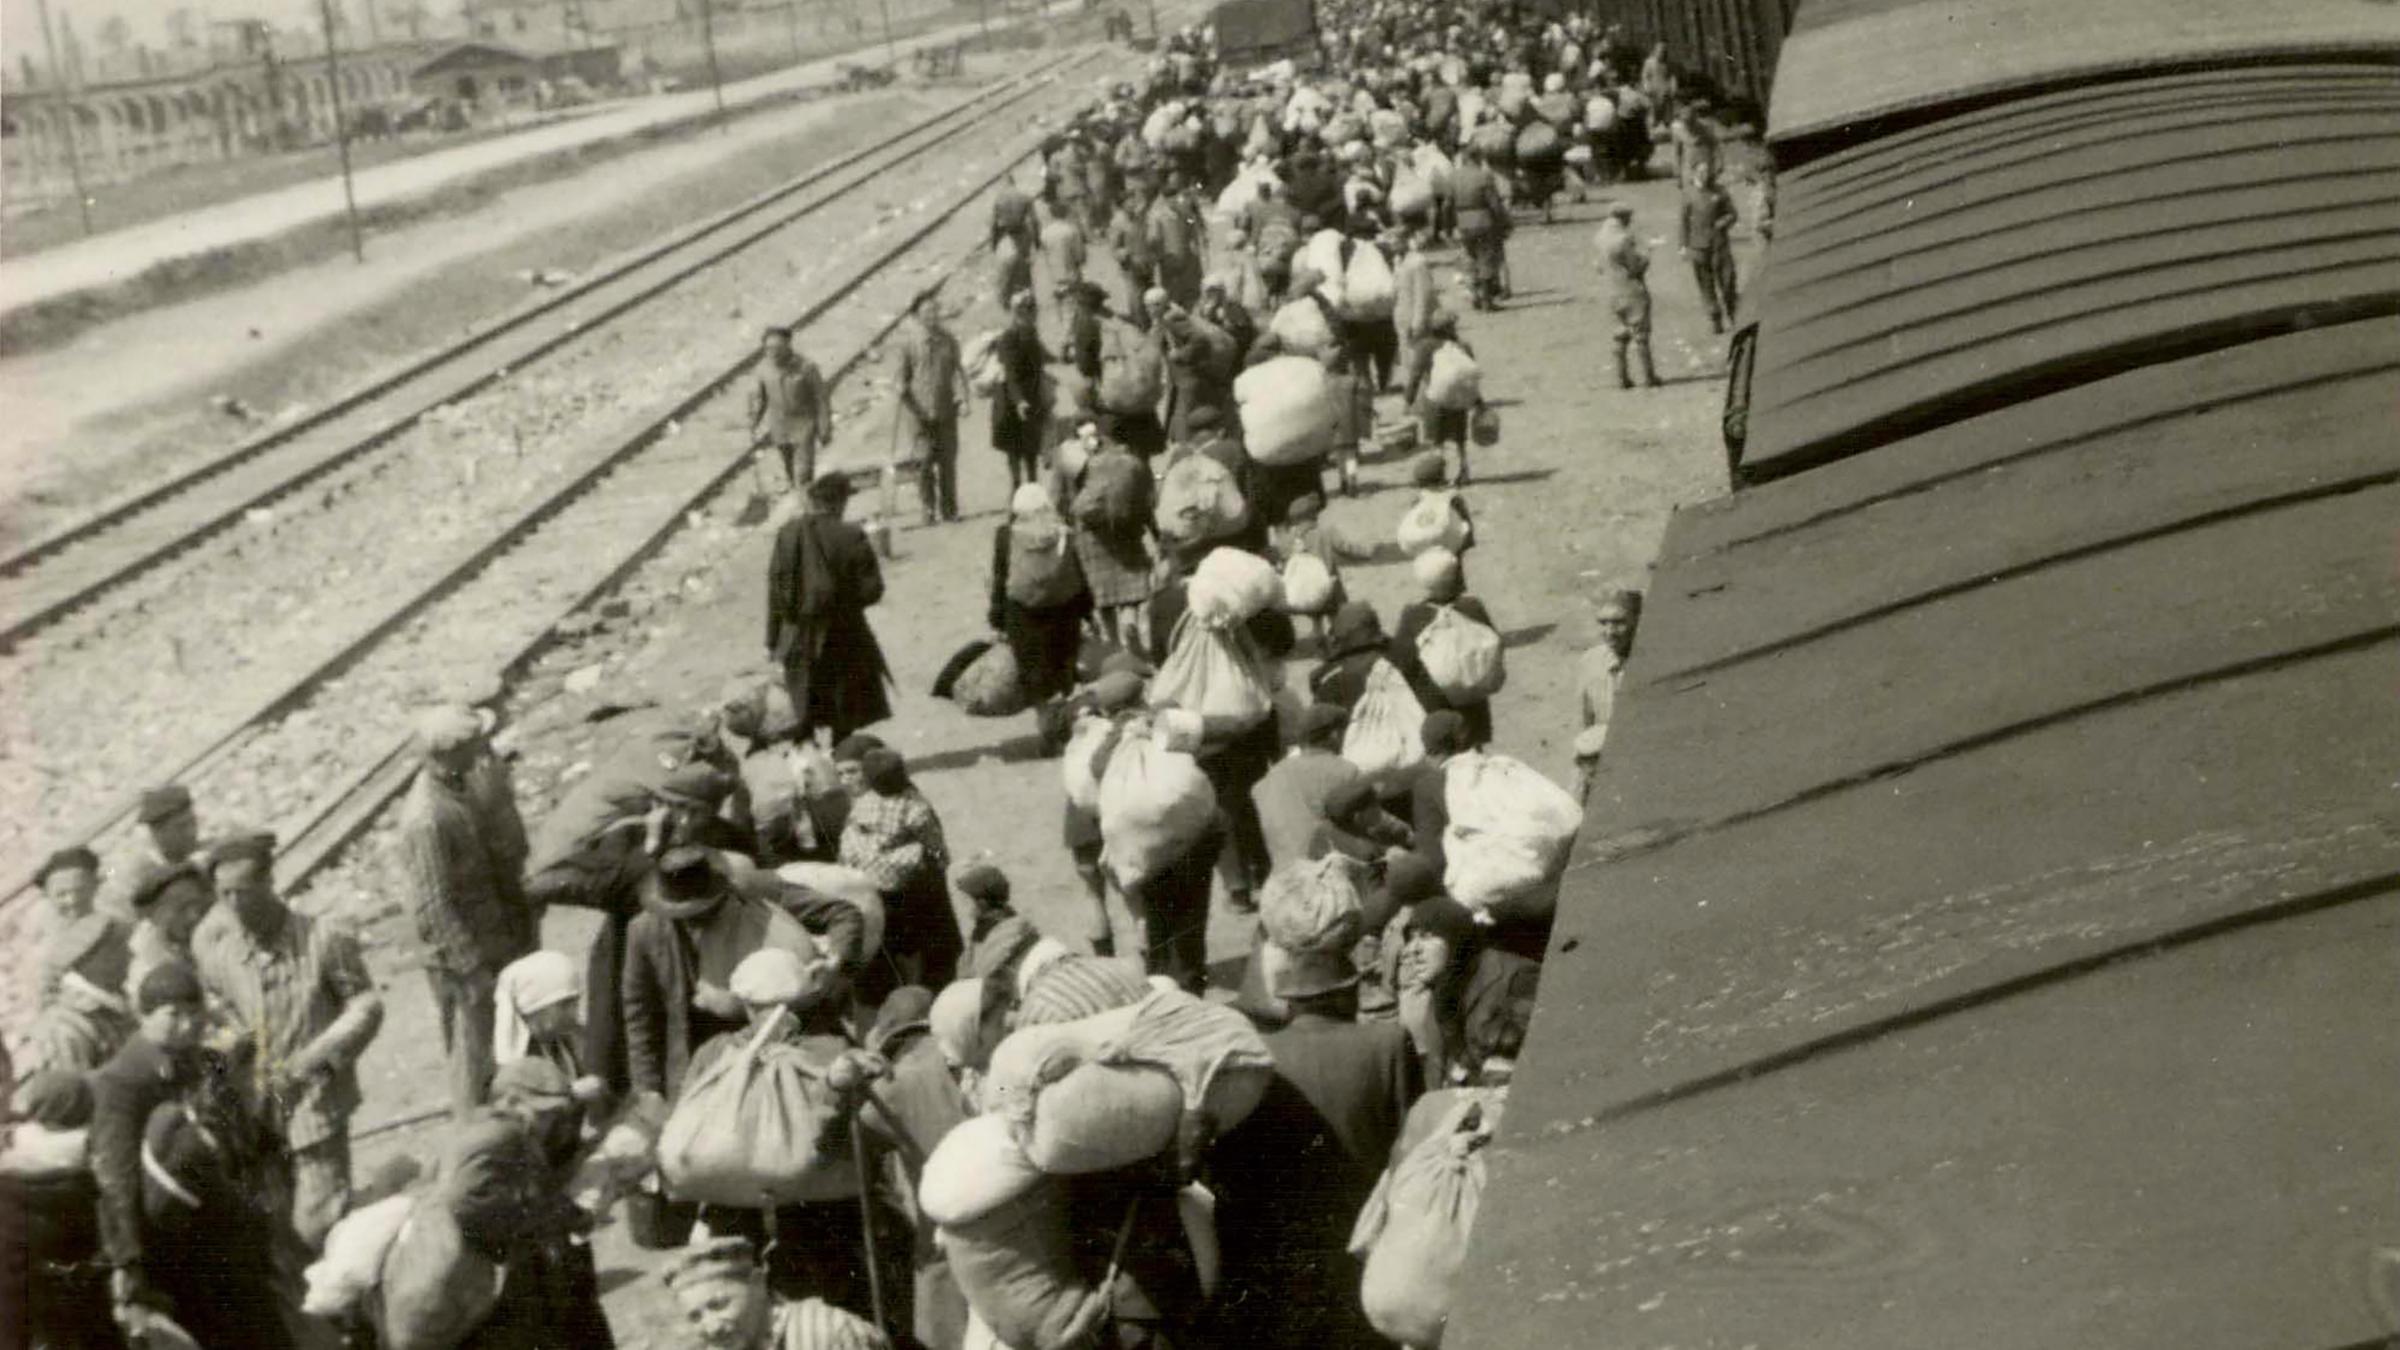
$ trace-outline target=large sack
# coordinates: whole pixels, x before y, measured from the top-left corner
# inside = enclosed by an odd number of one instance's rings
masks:
[[[1221,462],[1205,453],[1186,453],[1169,465],[1160,481],[1154,522],[1161,537],[1181,545],[1226,537],[1240,530],[1247,520],[1249,508],[1233,475]]]
[[[1045,1182],[1045,1177],[1027,1158],[1007,1120],[997,1115],[975,1115],[944,1134],[927,1158],[918,1186],[918,1202],[927,1219],[945,1227],[968,1223],[989,1214]]]
[[[1154,990],[1139,1002],[1072,1022],[1016,1031],[995,1051],[985,1083],[988,1110],[1013,1120],[1019,1140],[1029,1139],[1050,1095],[1084,1066],[1146,1066],[1170,1074],[1180,1091],[1181,1120],[1172,1139],[1188,1162],[1211,1140],[1245,1120],[1262,1098],[1274,1066],[1266,1044],[1246,1017],[1231,1008],[1171,988]],[[1139,1135],[1134,1118],[1148,1091],[1131,1081],[1093,1077],[1080,1086],[1087,1093],[1117,1092],[1119,1138],[1091,1143],[1130,1148]],[[1078,1102],[1077,1109],[1089,1115],[1094,1107]]]
[[[1453,496],[1445,491],[1427,491],[1422,493],[1403,515],[1396,528],[1396,542],[1411,558],[1438,546],[1458,553],[1468,541],[1468,524],[1452,506]]]
[[[987,330],[975,336],[963,347],[960,359],[971,387],[976,393],[986,396],[998,394],[1004,382],[1005,373],[998,358],[997,344],[1001,334],[1000,330]]]
[[[1331,613],[1338,604],[1342,590],[1330,566],[1316,553],[1303,551],[1295,554],[1285,562],[1281,575],[1286,613],[1305,616],[1321,616]]]
[[[1370,137],[1378,149],[1391,149],[1399,147],[1406,141],[1408,133],[1408,119],[1397,111],[1389,108],[1378,108],[1368,116]]]
[[[1088,1350],[1109,1312],[1110,1289],[1088,1284],[1077,1269],[1064,1191],[1058,1181],[1047,1180],[989,1213],[970,1221],[942,1225],[941,1240],[954,1274],[973,1311],[1008,1350]]]
[[[1121,725],[1111,718],[1092,716],[1080,720],[1072,731],[1062,758],[1062,774],[1066,797],[1071,804],[1084,811],[1096,813],[1099,809],[1100,785],[1107,752],[1113,750],[1122,731]]]
[[[1245,166],[1217,198],[1215,204],[1218,214],[1228,218],[1238,217],[1243,210],[1259,199],[1261,187],[1271,184],[1279,188],[1283,185],[1269,163],[1259,162]]]
[[[763,1022],[741,1047],[719,1056],[684,1085],[660,1133],[657,1164],[669,1193],[675,1199],[750,1208],[857,1196],[862,1183],[847,1145],[841,1100],[825,1075],[841,1046],[833,1037],[809,1037],[798,1044],[776,1039],[786,1013],[779,1012]]]
[[[1195,569],[1188,589],[1188,610],[1201,624],[1227,628],[1247,621],[1280,605],[1282,598],[1280,578],[1272,564],[1260,556],[1240,549],[1220,547],[1207,554]]]
[[[1403,220],[1423,219],[1433,211],[1436,201],[1435,188],[1432,179],[1419,169],[1404,163],[1396,172],[1390,198],[1390,205],[1394,215]]]
[[[1451,820],[1444,834],[1446,891],[1461,904],[1486,913],[1505,904],[1537,915],[1555,904],[1556,885],[1566,866],[1583,811],[1573,796],[1522,762],[1504,755],[1472,753],[1455,757],[1445,769],[1444,798]]]
[[[1149,337],[1127,321],[1104,320],[1101,347],[1101,372],[1097,397],[1098,407],[1115,414],[1155,413],[1165,388],[1164,355]]]
[[[1170,705],[1199,713],[1211,736],[1230,737],[1253,728],[1272,713],[1276,680],[1271,666],[1242,626],[1215,627],[1188,612],[1176,625],[1167,657],[1150,684],[1149,697],[1153,705]]]
[[[1563,142],[1555,126],[1548,122],[1537,120],[1525,126],[1517,135],[1514,146],[1516,157],[1521,164],[1540,165],[1557,161],[1563,153]]]
[[[1010,526],[1005,593],[1009,600],[1033,609],[1046,609],[1070,602],[1083,592],[1085,585],[1069,531],[1055,514],[1043,513],[1015,521]]]
[[[1470,138],[1470,143],[1484,153],[1487,161],[1497,167],[1505,167],[1513,162],[1515,139],[1508,124],[1503,121],[1492,121],[1479,125]]]
[[[412,1195],[400,1193],[343,1216],[327,1234],[321,1257],[306,1268],[303,1312],[335,1319],[347,1315],[379,1283],[385,1259],[396,1241],[417,1199]]]
[[[1007,642],[993,642],[961,672],[952,689],[954,701],[972,717],[1010,717],[1022,712],[1028,705],[1014,649]]]
[[[816,896],[844,903],[861,913],[863,931],[861,960],[871,958],[881,950],[886,918],[882,895],[873,878],[855,868],[829,863],[800,861],[782,865],[774,870],[777,877]]]
[[[1424,761],[1422,732],[1426,711],[1403,675],[1391,661],[1379,658],[1371,667],[1361,697],[1355,705],[1342,742],[1341,755],[1362,771],[1378,791],[1390,791],[1404,784]]]
[[[1437,197],[1447,197],[1450,193],[1454,162],[1435,144],[1429,142],[1418,147],[1412,156],[1411,162],[1417,172],[1424,176]]]
[[[1236,377],[1234,391],[1246,448],[1254,461],[1274,468],[1316,462],[1336,447],[1341,412],[1323,363],[1313,355],[1281,355],[1259,363]],[[1314,302],[1298,302],[1322,327],[1323,318]],[[1331,337],[1330,327],[1324,328],[1328,341]]]
[[[1495,629],[1464,614],[1451,605],[1441,605],[1415,642],[1420,662],[1431,681],[1452,703],[1471,703],[1487,700],[1504,686],[1506,678],[1503,641]]]
[[[1259,920],[1267,940],[1290,952],[1349,951],[1362,935],[1363,915],[1356,866],[1347,856],[1336,853],[1305,862],[1289,863],[1272,871],[1258,894]]]
[[[1483,1152],[1496,1126],[1500,1107],[1479,1098],[1456,1102],[1434,1131],[1385,1173],[1354,1227],[1349,1250],[1366,1259],[1360,1294],[1363,1308],[1376,1331],[1411,1350],[1429,1350],[1442,1344],[1455,1278],[1466,1254],[1487,1176]]]
[[[1356,320],[1388,319],[1393,313],[1396,294],[1396,281],[1391,265],[1381,250],[1372,243],[1360,241],[1354,245],[1345,270],[1343,292],[1346,317]]]
[[[1095,456],[1083,471],[1083,480],[1072,505],[1078,522],[1088,527],[1114,534],[1127,534],[1150,525],[1144,513],[1146,495],[1143,465],[1130,455],[1107,454]]]
[[[1435,351],[1428,370],[1423,396],[1431,407],[1447,410],[1469,410],[1481,402],[1480,367],[1474,358],[1458,342],[1444,341]]]
[[[1047,1174],[1075,1175],[1125,1168],[1159,1156],[1175,1143],[1183,1104],[1182,1092],[1172,1076],[1156,1066],[1081,1063],[1047,1085],[1037,1097],[1025,1139],[1026,1155]]]
[[[454,1217],[443,1204],[429,1200],[413,1205],[384,1258],[379,1285],[368,1305],[383,1350],[453,1350],[488,1319],[499,1298],[503,1269],[468,1246]]]
[[[1169,752],[1144,738],[1128,738],[1115,749],[1100,787],[1099,809],[1104,861],[1121,886],[1132,889],[1181,861],[1214,825],[1217,807],[1213,787],[1191,756]]]
[[[1301,295],[1278,308],[1269,323],[1269,330],[1287,356],[1317,358],[1336,350],[1339,342],[1321,304],[1307,295]],[[1254,445],[1251,453],[1258,454]]]
[[[1321,229],[1306,242],[1294,264],[1295,270],[1304,266],[1319,278],[1318,291],[1330,302],[1337,313],[1348,312],[1346,285],[1350,247],[1350,240],[1338,230]]]

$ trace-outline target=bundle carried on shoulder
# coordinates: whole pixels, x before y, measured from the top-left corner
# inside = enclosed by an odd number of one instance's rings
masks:
[[[1449,605],[1439,605],[1425,628],[1418,634],[1415,646],[1425,673],[1446,698],[1457,704],[1486,701],[1506,684],[1503,640],[1496,630]]]
[[[776,877],[787,884],[798,887],[816,897],[838,901],[858,911],[864,928],[861,960],[871,958],[881,950],[886,918],[881,892],[873,878],[858,869],[831,863],[798,861],[775,868]]]
[[[1387,319],[1393,314],[1396,300],[1396,278],[1390,263],[1382,250],[1372,243],[1361,240],[1354,244],[1344,275],[1344,312],[1346,317],[1359,321]]]
[[[1451,819],[1444,833],[1446,891],[1461,904],[1487,914],[1501,909],[1538,917],[1554,910],[1557,886],[1567,864],[1583,811],[1572,795],[1519,760],[1500,754],[1470,753],[1455,757],[1445,769],[1444,800]]]
[[[1469,138],[1471,144],[1485,155],[1487,161],[1497,166],[1504,166],[1514,161],[1515,137],[1506,121],[1492,120],[1479,125]]]
[[[1379,791],[1391,791],[1403,785],[1424,761],[1423,726],[1428,714],[1406,678],[1390,660],[1378,657],[1370,668],[1361,697],[1354,706],[1341,746],[1342,757],[1360,769]]]
[[[1336,448],[1341,411],[1323,362],[1313,355],[1281,355],[1265,360],[1239,374],[1233,386],[1246,446],[1254,461],[1276,468],[1318,461]],[[1303,301],[1299,303],[1323,322],[1315,302]]]
[[[1342,587],[1331,566],[1317,553],[1305,550],[1294,553],[1284,564],[1281,575],[1286,613],[1304,616],[1320,616],[1332,613],[1341,601]]]
[[[1088,1345],[1109,1312],[1109,1290],[1086,1281],[1077,1268],[1065,1194],[1060,1184],[1031,1165],[1005,1119],[989,1115],[969,1119],[946,1134],[929,1157],[918,1191],[924,1214],[936,1223],[951,1270],[974,1313],[1010,1350],[1079,1350]]]
[[[1265,1042],[1242,1013],[1173,988],[1155,989],[1139,1002],[1071,1022],[1019,1029],[996,1048],[984,1084],[987,1112],[1006,1118],[1029,1160],[1046,1172],[1064,1174],[1112,1170],[1153,1158],[1174,1146],[1189,1163],[1207,1143],[1246,1119],[1261,1101],[1274,1066]]]
[[[1192,756],[1168,751],[1145,736],[1126,736],[1114,749],[1099,787],[1098,808],[1105,863],[1120,885],[1129,889],[1141,885],[1182,860],[1214,826],[1217,806],[1213,787]]]
[[[1317,359],[1337,348],[1337,338],[1323,307],[1311,294],[1302,293],[1278,308],[1269,323],[1269,330],[1287,356]],[[1258,454],[1253,442],[1252,454]]]
[[[1260,923],[1267,940],[1289,952],[1350,951],[1362,934],[1363,913],[1359,887],[1359,865],[1337,852],[1318,859],[1287,864],[1273,870],[1259,891],[1258,904]]]
[[[365,1302],[380,1345],[387,1350],[452,1350],[484,1323],[498,1302],[504,1273],[501,1267],[468,1244],[454,1214],[432,1194],[412,1205],[384,1255],[377,1288]]]
[[[1457,554],[1468,542],[1469,523],[1455,510],[1453,494],[1445,490],[1423,491],[1402,516],[1396,528],[1396,542],[1412,558],[1439,546]]]
[[[1123,732],[1121,724],[1108,717],[1090,716],[1078,722],[1070,734],[1061,762],[1063,783],[1067,800],[1078,809],[1095,813],[1099,810],[1101,783],[1107,763]]]
[[[1149,697],[1155,705],[1171,705],[1199,713],[1209,735],[1219,737],[1236,736],[1255,727],[1272,713],[1277,680],[1273,666],[1262,654],[1247,629],[1238,624],[1218,627],[1188,612],[1176,623],[1167,656],[1151,682]]]
[[[1208,454],[1190,452],[1170,463],[1160,483],[1154,523],[1163,538],[1185,544],[1225,537],[1239,531],[1248,519],[1248,505],[1231,471]]]
[[[827,1075],[843,1046],[837,1037],[809,1037],[797,1043],[777,1039],[787,1012],[778,1009],[741,1045],[709,1062],[685,1084],[662,1129],[658,1146],[659,1172],[676,1199],[748,1208],[849,1198],[857,1194],[862,1183],[846,1143],[845,1105]]]
[[[1352,241],[1340,231],[1328,228],[1320,230],[1308,239],[1295,263],[1295,270],[1304,266],[1319,278],[1318,292],[1328,300],[1337,312],[1347,313],[1349,305],[1346,287]]]
[[[1001,330],[987,330],[976,335],[965,344],[960,355],[961,365],[974,392],[988,397],[998,393],[1005,382],[1005,372],[998,357],[997,345],[1001,335]],[[1003,243],[1013,248],[1013,242],[1004,239]]]
[[[320,1258],[305,1269],[304,1313],[336,1319],[349,1313],[380,1283],[384,1263],[418,1199],[412,1194],[397,1194],[343,1216],[328,1232]]]
[[[1428,1094],[1428,1100],[1449,1097],[1432,1129],[1386,1172],[1355,1224],[1348,1249],[1366,1262],[1360,1291],[1363,1310],[1378,1333],[1411,1350],[1433,1350],[1442,1343],[1458,1271],[1466,1255],[1487,1178],[1484,1153],[1502,1114],[1505,1100],[1495,1093]]]
[[[1005,593],[1007,598],[1030,609],[1049,609],[1072,601],[1086,589],[1080,562],[1063,521],[1053,513],[1042,513],[1010,523]]]
[[[1517,134],[1514,145],[1516,157],[1520,163],[1539,166],[1559,161],[1563,153],[1563,142],[1555,126],[1546,121],[1536,120],[1526,125]]]
[[[1217,627],[1233,627],[1279,606],[1283,599],[1279,574],[1268,560],[1240,548],[1220,547],[1209,552],[1195,568],[1188,587],[1188,610],[1201,624]]]
[[[1077,521],[1089,528],[1113,534],[1127,534],[1149,525],[1144,511],[1146,496],[1143,464],[1129,455],[1108,454],[1095,456],[1082,470],[1082,482],[1072,504]]]
[[[1438,409],[1456,411],[1474,408],[1482,402],[1480,365],[1464,347],[1454,341],[1445,341],[1435,350],[1428,369],[1423,396],[1429,405]]]
[[[1407,140],[1408,126],[1407,118],[1397,111],[1389,108],[1378,108],[1369,115],[1369,131],[1375,146],[1380,149],[1395,149]]]
[[[1164,357],[1157,344],[1139,329],[1124,320],[1105,320],[1101,344],[1101,371],[1097,396],[1098,407],[1112,413],[1129,415],[1156,411],[1165,387]]]

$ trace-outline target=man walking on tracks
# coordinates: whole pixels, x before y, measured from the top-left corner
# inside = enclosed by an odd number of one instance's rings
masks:
[[[776,448],[792,492],[799,493],[813,479],[816,455],[824,440],[830,418],[823,377],[817,365],[794,352],[790,327],[776,325],[764,330],[762,370],[750,396],[749,413],[753,441]]]
[[[424,761],[402,806],[395,847],[398,876],[419,935],[427,947],[426,969],[446,1049],[453,1120],[463,1119],[483,1103],[492,1069],[492,1035],[496,982],[500,970],[538,945],[538,920],[522,889],[523,869],[530,847],[512,795],[499,789],[506,777],[491,771],[485,724],[471,708],[445,705],[422,715],[415,730]]]
[[[1695,171],[1686,181],[1682,205],[1681,253],[1690,263],[1714,332],[1723,333],[1736,314],[1738,303],[1736,275],[1729,234],[1738,216],[1732,200],[1715,176]]]
[[[783,670],[798,724],[795,737],[804,742],[823,729],[836,741],[892,715],[887,696],[888,668],[864,611],[883,595],[883,581],[874,552],[862,529],[841,519],[852,487],[845,475],[830,470],[809,486],[807,511],[785,523],[777,535],[769,578],[766,642],[770,656]]]
[[[1634,388],[1628,353],[1638,357],[1645,387],[1659,387],[1651,352],[1651,300],[1645,279],[1649,260],[1631,226],[1633,209],[1629,204],[1617,203],[1599,229],[1596,241],[1602,271],[1609,287],[1609,302],[1617,324],[1612,336],[1617,377],[1621,388]]]
[[[898,404],[910,439],[910,449],[919,461],[918,481],[926,525],[960,520],[956,484],[959,412],[967,389],[958,344],[943,324],[937,295],[929,290],[918,297],[912,309],[913,322],[901,338],[895,374]]]

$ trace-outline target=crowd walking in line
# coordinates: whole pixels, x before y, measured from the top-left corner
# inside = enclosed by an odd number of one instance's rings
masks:
[[[760,674],[616,733],[619,744],[529,831],[488,710],[441,705],[417,717],[418,767],[385,848],[438,1018],[450,1126],[424,1176],[354,1179],[348,1131],[384,1006],[355,937],[277,895],[271,834],[218,829],[180,786],[146,793],[128,857],[62,849],[43,867],[42,1009],[12,1040],[0,1278],[35,1347],[600,1347],[613,1344],[590,1234],[618,1214],[642,1245],[674,1253],[664,1278],[696,1345],[730,1347],[1432,1346],[1535,998],[1560,884],[1641,612],[1637,592],[1596,597],[1604,641],[1578,667],[1573,792],[1494,748],[1513,596],[1476,551],[1473,454],[1502,440],[1465,317],[1512,304],[1511,234],[1660,165],[1682,192],[1677,238],[1719,332],[1738,310],[1724,151],[1704,92],[1615,30],[1438,0],[1325,0],[1317,59],[1238,70],[1192,30],[1049,140],[1033,181],[997,193],[987,236],[1002,326],[961,340],[929,291],[891,344],[892,433],[931,529],[958,523],[961,420],[983,398],[1011,492],[990,544],[986,626],[933,683],[975,716],[1029,717],[1059,776],[1055,799],[994,805],[1058,836],[1081,887],[1053,932],[1031,921],[1001,868],[959,857],[895,738],[878,541],[848,517],[853,475],[821,461],[834,421],[824,373],[771,328],[748,400],[749,433],[801,502],[772,540]],[[1618,199],[1593,241],[1619,387],[1656,387],[1647,250]],[[1384,455],[1403,457],[1413,489],[1386,542],[1344,539],[1323,513]],[[1416,598],[1387,615],[1352,593],[1343,573],[1381,550],[1405,559]],[[1213,988],[1206,929],[1218,905],[1252,929],[1255,950],[1228,988]],[[542,915],[561,904],[599,917],[584,951],[543,950]],[[1433,259],[1456,246],[1464,288],[1445,289]],[[1131,913],[1137,936],[1120,950],[1110,909]]]

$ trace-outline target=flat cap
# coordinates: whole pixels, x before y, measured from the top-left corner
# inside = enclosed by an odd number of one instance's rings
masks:
[[[137,991],[138,1010],[144,1014],[165,1006],[174,1005],[196,1008],[204,1003],[203,989],[197,973],[189,963],[179,960],[169,960],[150,970],[140,981]]]
[[[141,795],[137,813],[139,822],[145,825],[155,824],[189,812],[193,809],[193,800],[188,789],[180,784],[167,784],[145,790]]]
[[[52,874],[64,870],[78,870],[96,873],[100,870],[99,859],[90,848],[78,845],[56,850],[45,859],[36,875],[35,881],[37,886],[45,885]]]

